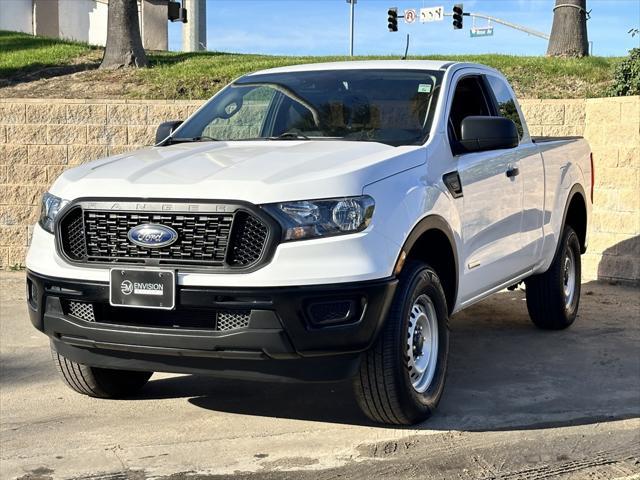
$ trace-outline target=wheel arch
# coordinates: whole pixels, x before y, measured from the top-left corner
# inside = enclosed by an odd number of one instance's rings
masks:
[[[578,236],[580,244],[580,253],[583,254],[586,252],[587,244],[587,237],[588,215],[586,197],[584,189],[580,184],[576,184],[572,188],[566,200],[563,216],[562,227],[561,233],[567,225],[571,225]],[[556,254],[560,245],[559,241],[556,247]]]
[[[453,312],[457,300],[458,284],[458,257],[455,239],[452,229],[443,217],[436,215],[430,215],[421,220],[413,229],[407,238],[401,250],[398,261],[404,257],[405,261],[412,259],[420,260],[429,264],[437,272],[445,294],[449,313]]]

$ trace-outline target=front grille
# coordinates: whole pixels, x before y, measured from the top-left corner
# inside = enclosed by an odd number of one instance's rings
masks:
[[[240,269],[253,267],[265,254],[269,237],[269,227],[261,218],[245,210],[238,210],[234,212],[181,213],[90,210],[77,206],[68,212],[60,222],[60,246],[65,255],[72,261],[91,263],[108,263],[188,266],[190,265]],[[173,244],[156,248],[151,248],[134,244],[128,237],[129,229],[144,224],[158,224],[170,227],[178,233],[177,239]]]
[[[234,311],[228,310],[230,311],[221,311],[217,313],[216,330],[221,331],[227,331],[241,328],[245,328],[249,326],[250,310],[244,310]]]
[[[138,308],[116,307],[100,303],[93,304],[87,302],[63,301],[64,314],[86,321],[116,325],[140,326],[157,328],[188,329],[203,329],[223,332],[247,328],[250,320],[250,310],[234,310],[228,309],[215,311],[210,309],[188,308],[179,308],[170,311]]]
[[[74,259],[84,259],[87,255],[87,248],[85,238],[84,223],[80,210],[79,212],[66,216],[61,223],[61,227],[64,233],[62,237],[62,245],[64,250],[68,256]]]
[[[158,214],[148,213],[116,212],[104,212],[84,211],[85,236],[88,258],[92,261],[110,260],[120,258],[170,260],[174,262],[195,262],[205,265],[220,265],[225,259],[227,244],[233,218],[232,214],[211,215]],[[159,248],[147,248],[133,244],[127,236],[130,229],[141,224],[159,224],[171,227],[180,235],[174,244]]]
[[[68,314],[79,319],[90,322],[95,322],[95,317],[93,305],[94,304],[83,302],[68,301]]]
[[[267,226],[255,217],[245,212],[239,212],[237,215],[233,232],[229,257],[229,262],[231,265],[244,267],[252,264],[256,259],[260,257],[268,232]]]

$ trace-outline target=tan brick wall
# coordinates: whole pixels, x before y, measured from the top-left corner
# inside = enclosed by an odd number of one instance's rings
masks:
[[[139,148],[152,142],[157,124],[165,120],[183,119],[200,105],[199,101],[152,101],[0,99],[0,268],[23,264],[31,226],[37,219],[41,194],[65,168],[108,155]],[[590,250],[583,258],[583,275],[586,280],[598,278],[639,281],[640,274],[640,97],[577,100],[522,100],[522,104],[532,135],[584,135],[591,144],[594,154],[596,181],[594,213],[590,227]]]
[[[0,99],[0,269],[23,264],[32,225],[37,221],[41,194],[64,170],[84,162],[110,155],[140,148],[153,142],[156,126],[162,121],[185,118],[201,105],[201,101],[147,101]]]
[[[595,171],[594,208],[589,230],[589,251],[583,258],[583,279],[593,279],[620,280],[638,282],[640,278],[640,97],[631,97],[603,98],[580,100],[522,100],[521,104],[532,135],[584,135],[589,142],[593,152]]]

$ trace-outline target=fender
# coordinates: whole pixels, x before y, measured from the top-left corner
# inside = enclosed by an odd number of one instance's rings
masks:
[[[540,274],[546,272],[558,254],[561,247],[561,236],[566,224],[570,204],[576,195],[580,195],[584,202],[587,210],[587,217],[589,214],[589,205],[586,200],[587,197],[581,184],[575,183],[569,190],[563,207],[559,204],[553,218],[544,227],[544,238],[541,251],[541,256],[538,263],[533,270],[534,275]],[[561,220],[558,224],[557,230],[552,228],[556,218],[560,217],[559,212],[562,207],[562,215]],[[581,254],[587,249],[581,244]],[[555,245],[552,245],[552,241],[555,241]]]
[[[564,208],[560,232],[555,250],[554,259],[557,254],[561,246],[561,236],[566,224],[566,219],[568,212],[569,207],[573,199],[576,195],[580,195],[584,203],[586,212],[587,220],[587,227],[588,229],[589,212],[587,204],[586,195],[584,189],[581,184],[575,184],[571,189],[567,197]],[[581,245],[581,254],[584,254],[586,251],[586,231],[585,233],[585,240],[584,245]]]
[[[453,287],[454,289],[452,301],[452,305],[449,306],[452,312],[457,300],[459,279],[458,260],[458,252],[456,247],[455,236],[448,222],[442,216],[435,214],[431,214],[419,221],[409,234],[402,247],[396,261],[396,266],[401,260],[401,255],[408,254],[422,235],[428,231],[433,230],[437,230],[445,234],[449,242],[454,258],[455,279]]]

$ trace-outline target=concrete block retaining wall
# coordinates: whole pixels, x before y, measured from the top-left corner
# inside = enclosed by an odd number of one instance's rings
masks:
[[[0,269],[23,264],[32,226],[38,218],[40,196],[62,171],[87,161],[140,148],[153,142],[156,125],[164,121],[185,118],[199,107],[202,101],[0,99]],[[585,280],[600,278],[636,282],[640,281],[640,96],[580,100],[525,100],[521,101],[532,135],[584,135],[593,147],[596,181],[594,212],[590,226],[590,244],[588,253],[583,257],[583,276]]]

